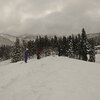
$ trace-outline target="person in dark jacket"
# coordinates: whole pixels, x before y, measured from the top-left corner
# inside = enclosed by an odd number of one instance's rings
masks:
[[[28,55],[28,47],[25,52],[25,63],[27,63]]]
[[[37,59],[40,59],[40,54],[39,50],[36,51],[37,55]]]

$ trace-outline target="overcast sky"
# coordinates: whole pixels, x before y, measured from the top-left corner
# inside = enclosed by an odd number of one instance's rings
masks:
[[[0,32],[16,35],[16,34],[18,35],[27,33],[32,34],[39,34],[37,33],[44,34],[66,34],[75,34],[81,32],[81,29],[84,27],[88,34],[89,33],[100,32],[100,0],[0,0]]]

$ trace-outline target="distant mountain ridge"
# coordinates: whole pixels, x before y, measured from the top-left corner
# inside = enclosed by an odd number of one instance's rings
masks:
[[[0,33],[0,45],[13,45],[16,40],[16,38],[18,38],[22,41],[23,40],[29,41],[30,40],[34,40],[38,37],[35,35],[25,34],[18,36],[9,35],[9,34]]]
[[[28,34],[24,34],[17,37],[19,38],[19,39],[28,41],[30,40],[34,40],[38,37],[36,35]]]
[[[87,34],[88,39],[89,38],[93,38],[100,37],[100,33],[89,33],[91,34]]]
[[[13,42],[17,41],[16,40],[16,37],[18,36],[9,35],[9,34],[0,33],[0,36],[4,38],[8,39]]]
[[[9,34],[0,33],[0,45],[13,45],[16,40],[16,38],[20,38],[18,39],[23,40],[29,41],[30,40],[35,40],[36,39],[38,35],[26,34],[25,34],[18,36],[9,35]],[[96,40],[98,40],[98,43],[100,38],[100,33],[90,33],[92,34],[87,34],[87,38],[92,38]],[[50,36],[47,35],[49,38],[54,37],[52,36],[54,35]],[[45,35],[41,35],[41,36],[45,36]]]
[[[96,46],[100,45],[100,33],[94,33],[92,34],[88,34],[87,36],[90,40],[92,37],[93,41],[94,39],[95,45]]]
[[[3,45],[13,45],[13,42],[8,39],[1,36],[0,37],[0,46]]]

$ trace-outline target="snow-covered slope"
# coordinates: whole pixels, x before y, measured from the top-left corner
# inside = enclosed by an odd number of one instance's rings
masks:
[[[0,33],[0,37],[1,36],[4,38],[8,39],[13,42],[17,41],[16,40],[16,36],[11,35],[2,33]]]
[[[89,33],[91,34],[87,34],[88,39],[89,38],[93,38],[100,37],[100,33]]]
[[[38,37],[36,35],[28,34],[22,34],[24,35],[20,35],[19,38],[21,38],[23,40],[29,41],[30,40],[34,40]]]
[[[13,42],[8,39],[1,36],[0,37],[0,46],[3,45],[13,45]]]
[[[28,63],[24,63],[23,61],[6,65],[2,65],[0,68],[0,100],[100,100],[100,64],[98,64],[87,62],[71,59],[64,57],[60,57],[54,56],[56,57],[47,57],[39,60],[35,59],[29,60]]]
[[[34,40],[38,37],[36,35],[26,34],[25,34],[18,36],[9,35],[9,34],[0,33],[0,37],[4,38],[14,43],[16,40],[16,38],[19,38],[21,42],[23,40],[29,41],[30,40]],[[5,41],[4,42],[5,44]],[[9,42],[8,41],[8,43],[9,43]]]

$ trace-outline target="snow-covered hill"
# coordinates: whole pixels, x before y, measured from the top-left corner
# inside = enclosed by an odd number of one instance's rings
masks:
[[[16,40],[16,36],[10,35],[8,34],[0,33],[0,36],[4,38],[8,39],[13,42],[17,41]]]
[[[0,33],[0,44],[2,45],[6,44],[5,45],[13,44],[16,40],[16,38],[19,38],[21,43],[22,41],[23,40],[27,40],[25,41],[34,40],[38,37],[37,36],[28,34],[25,34],[18,36],[9,35],[9,34]],[[3,42],[2,43],[2,41],[3,41]],[[7,41],[7,42],[6,43],[6,41]]]
[[[8,63],[8,65],[4,65],[4,64],[0,66],[0,100],[100,100],[100,64],[91,63],[78,60],[71,59],[64,57],[60,57],[54,56],[56,57],[47,57],[39,60],[35,59],[29,60],[28,63],[24,63],[23,61],[16,63]]]
[[[3,45],[13,45],[13,42],[8,39],[1,36],[0,37],[0,46]]]
[[[20,39],[28,41],[31,40],[35,40],[37,37],[37,35],[27,34],[22,34],[24,35],[20,35],[19,38],[22,38]]]
[[[91,34],[87,34],[88,39],[89,38],[93,38],[100,37],[100,33],[89,33]]]

